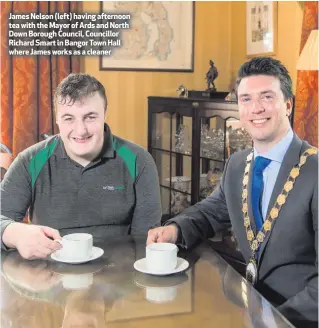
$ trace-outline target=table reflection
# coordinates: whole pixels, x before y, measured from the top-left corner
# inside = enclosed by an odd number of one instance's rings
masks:
[[[142,288],[145,292],[145,297],[148,301],[153,302],[158,304],[163,303],[170,302],[176,299],[178,293],[178,289],[188,280],[188,275],[184,273],[168,276],[169,277],[147,275],[136,271],[134,281],[137,286]]]
[[[289,323],[236,272],[206,245],[202,245],[191,252],[180,251],[179,256],[188,260],[191,266],[185,272],[175,275],[160,277],[143,274],[134,270],[133,265],[136,260],[145,257],[145,238],[128,238],[114,239],[97,245],[105,250],[103,257],[85,264],[73,265],[56,262],[50,259],[29,261],[21,258],[17,252],[2,253],[1,300],[1,327],[34,328],[41,327],[87,327],[149,327],[153,325],[157,327],[212,327],[290,327]],[[265,321],[272,325],[265,325]]]

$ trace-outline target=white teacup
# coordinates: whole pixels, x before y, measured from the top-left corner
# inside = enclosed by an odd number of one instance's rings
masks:
[[[63,287],[66,289],[76,289],[76,290],[89,288],[93,283],[93,274],[89,273],[90,274],[82,274],[76,275],[78,274],[71,275],[73,274],[64,275],[62,279]]]
[[[146,290],[145,295],[146,293],[146,299],[151,302],[160,303],[164,303],[173,301],[176,298],[177,294],[177,287],[147,287]]]
[[[76,260],[88,259],[92,256],[93,248],[93,237],[91,234],[83,233],[75,233],[63,236],[61,244],[62,244],[62,248],[56,252],[57,256],[61,257],[65,259]]]
[[[175,269],[177,265],[177,255],[178,249],[175,244],[167,243],[155,243],[146,246],[146,266],[149,271],[156,273],[169,272]]]

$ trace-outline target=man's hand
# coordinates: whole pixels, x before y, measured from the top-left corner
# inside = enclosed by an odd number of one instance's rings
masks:
[[[2,266],[3,273],[18,285],[23,285],[24,288],[33,291],[41,291],[48,290],[52,287],[59,283],[61,279],[60,275],[55,273],[50,270],[49,263],[48,261],[44,261],[38,260],[30,261],[22,259],[20,255],[16,252],[10,252],[3,261]]]
[[[22,257],[26,259],[45,258],[52,253],[61,248],[60,243],[54,240],[60,240],[61,238],[59,231],[55,229],[49,227],[36,225],[32,225],[20,223],[10,223],[4,231],[2,238],[3,243],[8,247],[12,248],[16,248]]]
[[[148,244],[164,242],[172,243],[176,243],[178,236],[178,228],[176,224],[169,224],[171,225],[156,228],[148,231],[147,246]]]

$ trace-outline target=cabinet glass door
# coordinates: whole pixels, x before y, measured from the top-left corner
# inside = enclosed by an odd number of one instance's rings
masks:
[[[218,185],[220,181],[226,160],[235,152],[253,147],[252,146],[252,140],[246,131],[242,128],[239,120],[231,117],[225,120],[219,116],[213,116],[215,117],[201,119],[201,151],[199,191],[199,199],[201,200],[207,197]]]
[[[251,149],[252,147],[252,140],[250,136],[242,126],[239,120],[238,120],[234,118],[230,118],[226,120],[226,140],[225,144],[226,148],[226,158],[230,158],[228,157],[235,152],[247,149]]]
[[[177,113],[171,114],[165,112],[153,114],[153,118],[152,143],[151,152],[157,166],[161,191],[161,195],[163,216],[163,221],[180,213],[191,204],[191,158],[192,136],[192,122],[191,118],[182,116]]]

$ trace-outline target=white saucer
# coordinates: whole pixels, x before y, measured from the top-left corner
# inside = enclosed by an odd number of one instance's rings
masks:
[[[64,258],[55,254],[56,253],[51,254],[51,258],[56,261],[65,263],[74,264],[79,264],[88,262],[96,259],[100,257],[104,254],[104,250],[98,247],[93,247],[92,252],[92,256],[88,258],[84,259],[79,259],[75,260],[75,259]]]
[[[145,258],[138,260],[134,263],[134,267],[137,271],[148,274],[153,275],[158,275],[160,276],[165,275],[169,275],[181,272],[187,269],[189,265],[188,261],[184,259],[178,257],[177,260],[177,264],[176,268],[170,271],[162,272],[157,272],[149,271],[146,266],[146,258]]]

